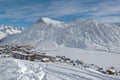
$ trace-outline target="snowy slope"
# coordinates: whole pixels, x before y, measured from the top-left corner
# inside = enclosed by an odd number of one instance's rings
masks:
[[[46,47],[47,49],[51,48],[63,46],[75,48],[89,49],[100,50],[104,51],[117,52],[119,53],[120,49],[120,27],[117,26],[113,24],[104,23],[100,23],[93,19],[79,19],[79,18],[75,20],[68,22],[62,22],[53,20],[49,18],[44,17],[39,19],[38,20],[38,21],[30,27],[22,32],[21,34],[16,34],[18,35],[11,36],[5,39],[4,40],[1,44],[29,44],[35,47],[40,49],[41,48],[45,49]]]
[[[53,20],[47,17],[41,17],[43,18],[39,18],[36,23],[44,23],[48,25],[51,24],[52,25],[56,25],[56,27],[59,23],[60,26],[61,22],[59,21]]]
[[[7,36],[1,31],[0,32],[0,40],[4,38],[5,37]]]
[[[111,76],[105,75],[93,70],[89,69],[83,69],[76,67],[66,65],[68,64],[63,64],[49,63],[33,62],[21,60],[19,60],[11,58],[0,58],[0,80],[120,80],[119,78],[116,78]]]
[[[24,29],[20,28],[16,28],[11,26],[0,25],[0,40],[8,36],[9,35],[20,33],[22,33],[20,32]]]
[[[107,69],[111,67],[112,66],[113,66],[117,69],[120,70],[120,61],[119,63],[120,59],[120,54],[118,54],[102,51],[88,50],[77,48],[73,48],[63,47],[65,48],[61,48],[54,50],[41,50],[41,52],[44,52],[48,54],[48,55],[57,56],[66,56],[66,57],[71,59],[72,60],[83,60],[85,63],[90,64],[94,64],[105,69]]]

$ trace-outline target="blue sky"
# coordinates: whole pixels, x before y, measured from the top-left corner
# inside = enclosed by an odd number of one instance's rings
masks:
[[[14,26],[22,26],[26,27],[32,25],[38,18],[43,17],[49,17],[54,19],[64,21],[68,21],[77,18],[94,18],[99,21],[102,22],[106,22],[119,23],[120,21],[120,0],[0,0],[0,24],[2,24]]]

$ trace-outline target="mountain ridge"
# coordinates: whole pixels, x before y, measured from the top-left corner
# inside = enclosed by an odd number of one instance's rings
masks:
[[[117,26],[113,24],[105,23],[100,23],[98,22],[94,19],[78,19],[68,22],[53,23],[51,21],[55,22],[57,21],[47,18],[44,18],[46,20],[46,19],[49,21],[46,23],[40,22],[40,19],[44,19],[42,18],[39,18],[37,22],[27,29],[22,32],[22,33],[11,36],[5,39],[1,44],[5,44],[5,43],[9,44],[13,44],[16,45],[13,43],[20,44],[28,44],[32,45],[37,48],[39,49],[40,48],[48,49],[51,47],[55,48],[60,46],[76,48],[89,49],[99,50],[106,51],[115,52],[119,52],[120,44],[120,27]]]
[[[5,25],[0,25],[0,40],[10,35],[17,34],[18,33],[22,33],[20,32],[24,30],[24,28],[19,28]]]

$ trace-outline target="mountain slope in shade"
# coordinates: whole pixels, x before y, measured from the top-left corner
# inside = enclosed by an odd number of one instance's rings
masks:
[[[0,40],[8,36],[9,35],[20,33],[22,33],[20,32],[24,29],[22,28],[17,28],[10,26],[0,25]]]
[[[100,23],[93,19],[79,19],[79,18],[75,20],[68,22],[62,22],[53,20],[49,18],[43,17],[45,18],[42,18],[38,19],[38,21],[30,27],[22,32],[22,33],[7,37],[7,38],[3,40],[1,44],[15,44],[13,45],[20,44],[29,44],[39,49],[40,48],[48,49],[61,46],[76,48],[89,49],[101,50],[113,52],[119,52],[120,50],[120,27],[117,26],[113,24],[104,23]]]

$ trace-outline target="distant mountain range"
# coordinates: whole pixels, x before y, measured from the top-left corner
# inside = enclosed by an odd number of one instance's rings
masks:
[[[61,47],[69,47],[76,48],[89,49],[100,50],[114,52],[120,52],[120,27],[116,26],[118,25],[107,23],[100,23],[98,22],[94,19],[88,18],[90,19],[81,19],[79,18],[68,22],[64,22],[58,21],[45,17],[38,19],[32,26],[26,29],[19,34],[12,35],[5,38],[0,44],[2,45],[7,44],[13,45],[20,44],[18,45],[25,44],[29,44],[39,49],[47,49]],[[19,33],[19,30],[18,31]]]
[[[22,30],[23,32],[24,28],[20,28],[9,26],[4,25],[0,25],[0,40],[10,35],[14,34],[21,33]]]

